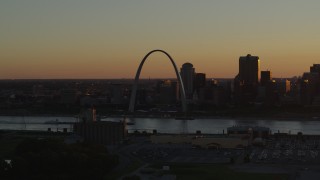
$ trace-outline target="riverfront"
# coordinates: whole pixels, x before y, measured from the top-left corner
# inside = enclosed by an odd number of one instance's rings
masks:
[[[183,122],[187,122],[187,131],[190,133],[194,133],[198,131],[209,134],[222,134],[228,127],[235,126],[261,126],[270,128],[271,133],[277,133],[279,130],[281,133],[296,134],[300,132],[311,135],[320,135],[320,122],[316,119],[283,119],[243,118],[239,119],[223,118],[206,119],[198,118],[191,120],[184,121],[180,120],[176,120],[173,118],[133,118],[129,117],[125,119],[130,125],[126,126],[129,132],[136,130],[151,132],[156,129],[159,133],[171,133],[178,134],[183,131],[182,126]],[[49,127],[54,131],[58,130],[62,131],[63,128],[67,128],[70,132],[72,125],[68,124],[61,124],[47,123],[50,122],[68,122],[70,123],[78,121],[77,117],[53,116],[0,116],[0,129],[21,130],[36,130],[47,131]],[[124,117],[111,117],[100,119],[103,121],[114,121],[118,122],[124,120]]]

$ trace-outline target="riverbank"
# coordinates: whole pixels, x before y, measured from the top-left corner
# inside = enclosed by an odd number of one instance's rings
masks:
[[[198,119],[202,119],[223,120],[228,120],[232,119],[237,120],[268,120],[289,121],[320,121],[320,114],[316,114],[319,116],[313,116],[309,115],[307,116],[303,114],[292,114],[288,115],[282,114],[283,115],[275,116],[227,116],[205,115],[192,115],[186,116],[186,117],[191,119],[188,120]],[[98,113],[98,118],[105,120],[109,118],[118,118],[121,120],[125,118],[141,118],[148,119],[152,118],[163,119],[174,119],[182,116],[176,116],[173,114],[161,114],[163,115],[156,113],[158,114],[119,114],[109,115],[111,114],[99,115]],[[57,118],[62,117],[79,118],[79,115],[69,114],[23,114],[25,115],[17,114],[0,114],[0,117],[50,117]]]
[[[305,117],[289,116],[285,117],[281,116],[277,117],[278,116],[263,116],[265,117],[257,116],[255,117],[251,116],[247,117],[241,116],[242,117],[232,116],[212,116],[206,115],[208,116],[186,116],[194,119],[203,119],[222,120],[228,120],[232,119],[237,120],[270,120],[289,121],[304,121],[302,120],[311,121],[320,121],[320,117]],[[132,115],[109,115],[105,118],[103,119],[114,118],[118,118],[122,119],[127,118],[137,118],[150,119],[154,118],[161,119],[173,119],[177,118],[174,116],[170,116],[150,115],[136,115],[130,114]]]
[[[320,121],[320,107],[308,107],[301,106],[297,107],[280,107],[266,108],[244,107],[222,108],[211,109],[207,111],[193,110],[190,109],[190,112],[185,113],[181,112],[150,111],[143,111],[145,112],[138,111],[131,113],[123,109],[114,110],[100,107],[96,109],[97,115],[97,119],[116,118],[122,118],[126,117],[133,118],[155,118],[168,119],[185,117],[197,119],[228,119],[251,120],[286,120],[299,121],[303,120],[314,121]],[[0,116],[10,116],[33,117],[71,117],[78,118],[80,113],[80,109],[74,108],[52,108],[41,108],[37,109],[31,108],[9,108],[5,109],[0,109]],[[60,109],[64,109],[63,111]]]

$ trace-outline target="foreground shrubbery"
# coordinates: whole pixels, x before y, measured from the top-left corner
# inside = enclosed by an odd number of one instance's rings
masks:
[[[84,179],[100,179],[114,167],[117,165],[118,161],[117,157],[107,153],[106,149],[102,146],[82,143],[70,145],[65,144],[59,140],[45,139],[40,140],[34,139],[27,139],[19,144],[16,149],[12,161],[11,166],[7,166],[4,160],[0,160],[0,173],[0,179],[24,179],[43,180],[50,179],[55,180],[59,179],[64,180],[77,179],[75,180]]]

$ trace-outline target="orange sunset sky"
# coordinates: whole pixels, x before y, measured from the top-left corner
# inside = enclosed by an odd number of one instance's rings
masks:
[[[133,78],[141,59],[150,51],[154,49],[162,49],[168,52],[174,59],[179,67],[186,62],[191,62],[198,72],[206,73],[207,77],[220,78],[233,78],[238,72],[238,58],[249,53],[260,57],[261,63],[261,70],[271,70],[274,77],[287,77],[298,76],[309,70],[309,66],[315,63],[320,63],[320,0],[280,0],[259,1],[255,0],[232,0],[228,1],[202,0],[198,1],[190,0],[163,0],[159,1],[151,0],[110,0],[106,1],[98,0],[87,1],[83,0],[57,0],[53,1],[35,0],[2,0],[0,4],[0,79],[16,79],[75,78]],[[150,56],[143,69],[142,77],[160,78],[175,77],[173,69],[168,59],[162,54],[156,53]]]

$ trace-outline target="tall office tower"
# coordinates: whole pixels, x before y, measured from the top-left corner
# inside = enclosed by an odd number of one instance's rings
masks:
[[[271,73],[270,71],[261,71],[261,78],[260,82],[261,86],[266,86],[267,83],[271,81],[272,78]]]
[[[176,103],[177,99],[177,95],[176,91],[177,87],[177,82],[174,82],[170,80],[161,80],[163,81],[159,81],[157,85],[157,89],[159,93],[159,98],[158,103],[163,104],[172,104]]]
[[[205,87],[206,83],[206,74],[202,73],[196,73],[194,83],[194,87],[195,85],[194,89],[198,91],[199,89]]]
[[[246,103],[255,101],[255,99],[257,95],[259,82],[260,80],[260,61],[258,56],[252,56],[249,54],[246,56],[241,56],[239,59],[239,74],[235,77],[234,82],[234,86],[235,100],[240,103]]]
[[[184,64],[183,64],[181,69],[180,70],[181,77],[183,82],[187,98],[190,99],[192,98],[194,87],[194,83],[195,69],[191,63],[186,63]]]
[[[313,93],[315,96],[319,96],[320,98],[320,64],[312,64],[314,65],[310,67],[310,74],[308,79],[310,83],[313,87],[311,88],[313,92]]]
[[[310,67],[310,72],[313,73],[320,73],[320,64],[312,64],[314,65]]]
[[[277,82],[277,90],[279,94],[280,95],[282,96],[290,92],[291,88],[291,83],[290,81],[286,79],[283,79]]]
[[[241,56],[239,59],[239,75],[240,81],[241,81],[245,84],[258,84],[260,80],[260,61],[258,56],[252,56],[249,54],[246,56]]]
[[[314,99],[316,99],[316,101],[318,101],[318,97],[320,100],[320,64],[312,64],[314,65],[310,67],[310,72],[304,73],[302,77],[302,81],[303,80],[300,84],[300,92],[303,92],[304,96],[301,94],[300,95],[302,101],[301,102],[308,105],[313,104]],[[307,90],[305,91],[303,91],[303,89],[305,86]],[[318,102],[316,102],[317,105]]]
[[[317,99],[320,99],[320,68],[320,64],[312,64],[314,65],[310,67],[310,73],[315,75],[312,76],[315,76],[315,80],[314,78],[313,81],[315,88],[314,90],[317,97],[318,96],[319,98]]]

